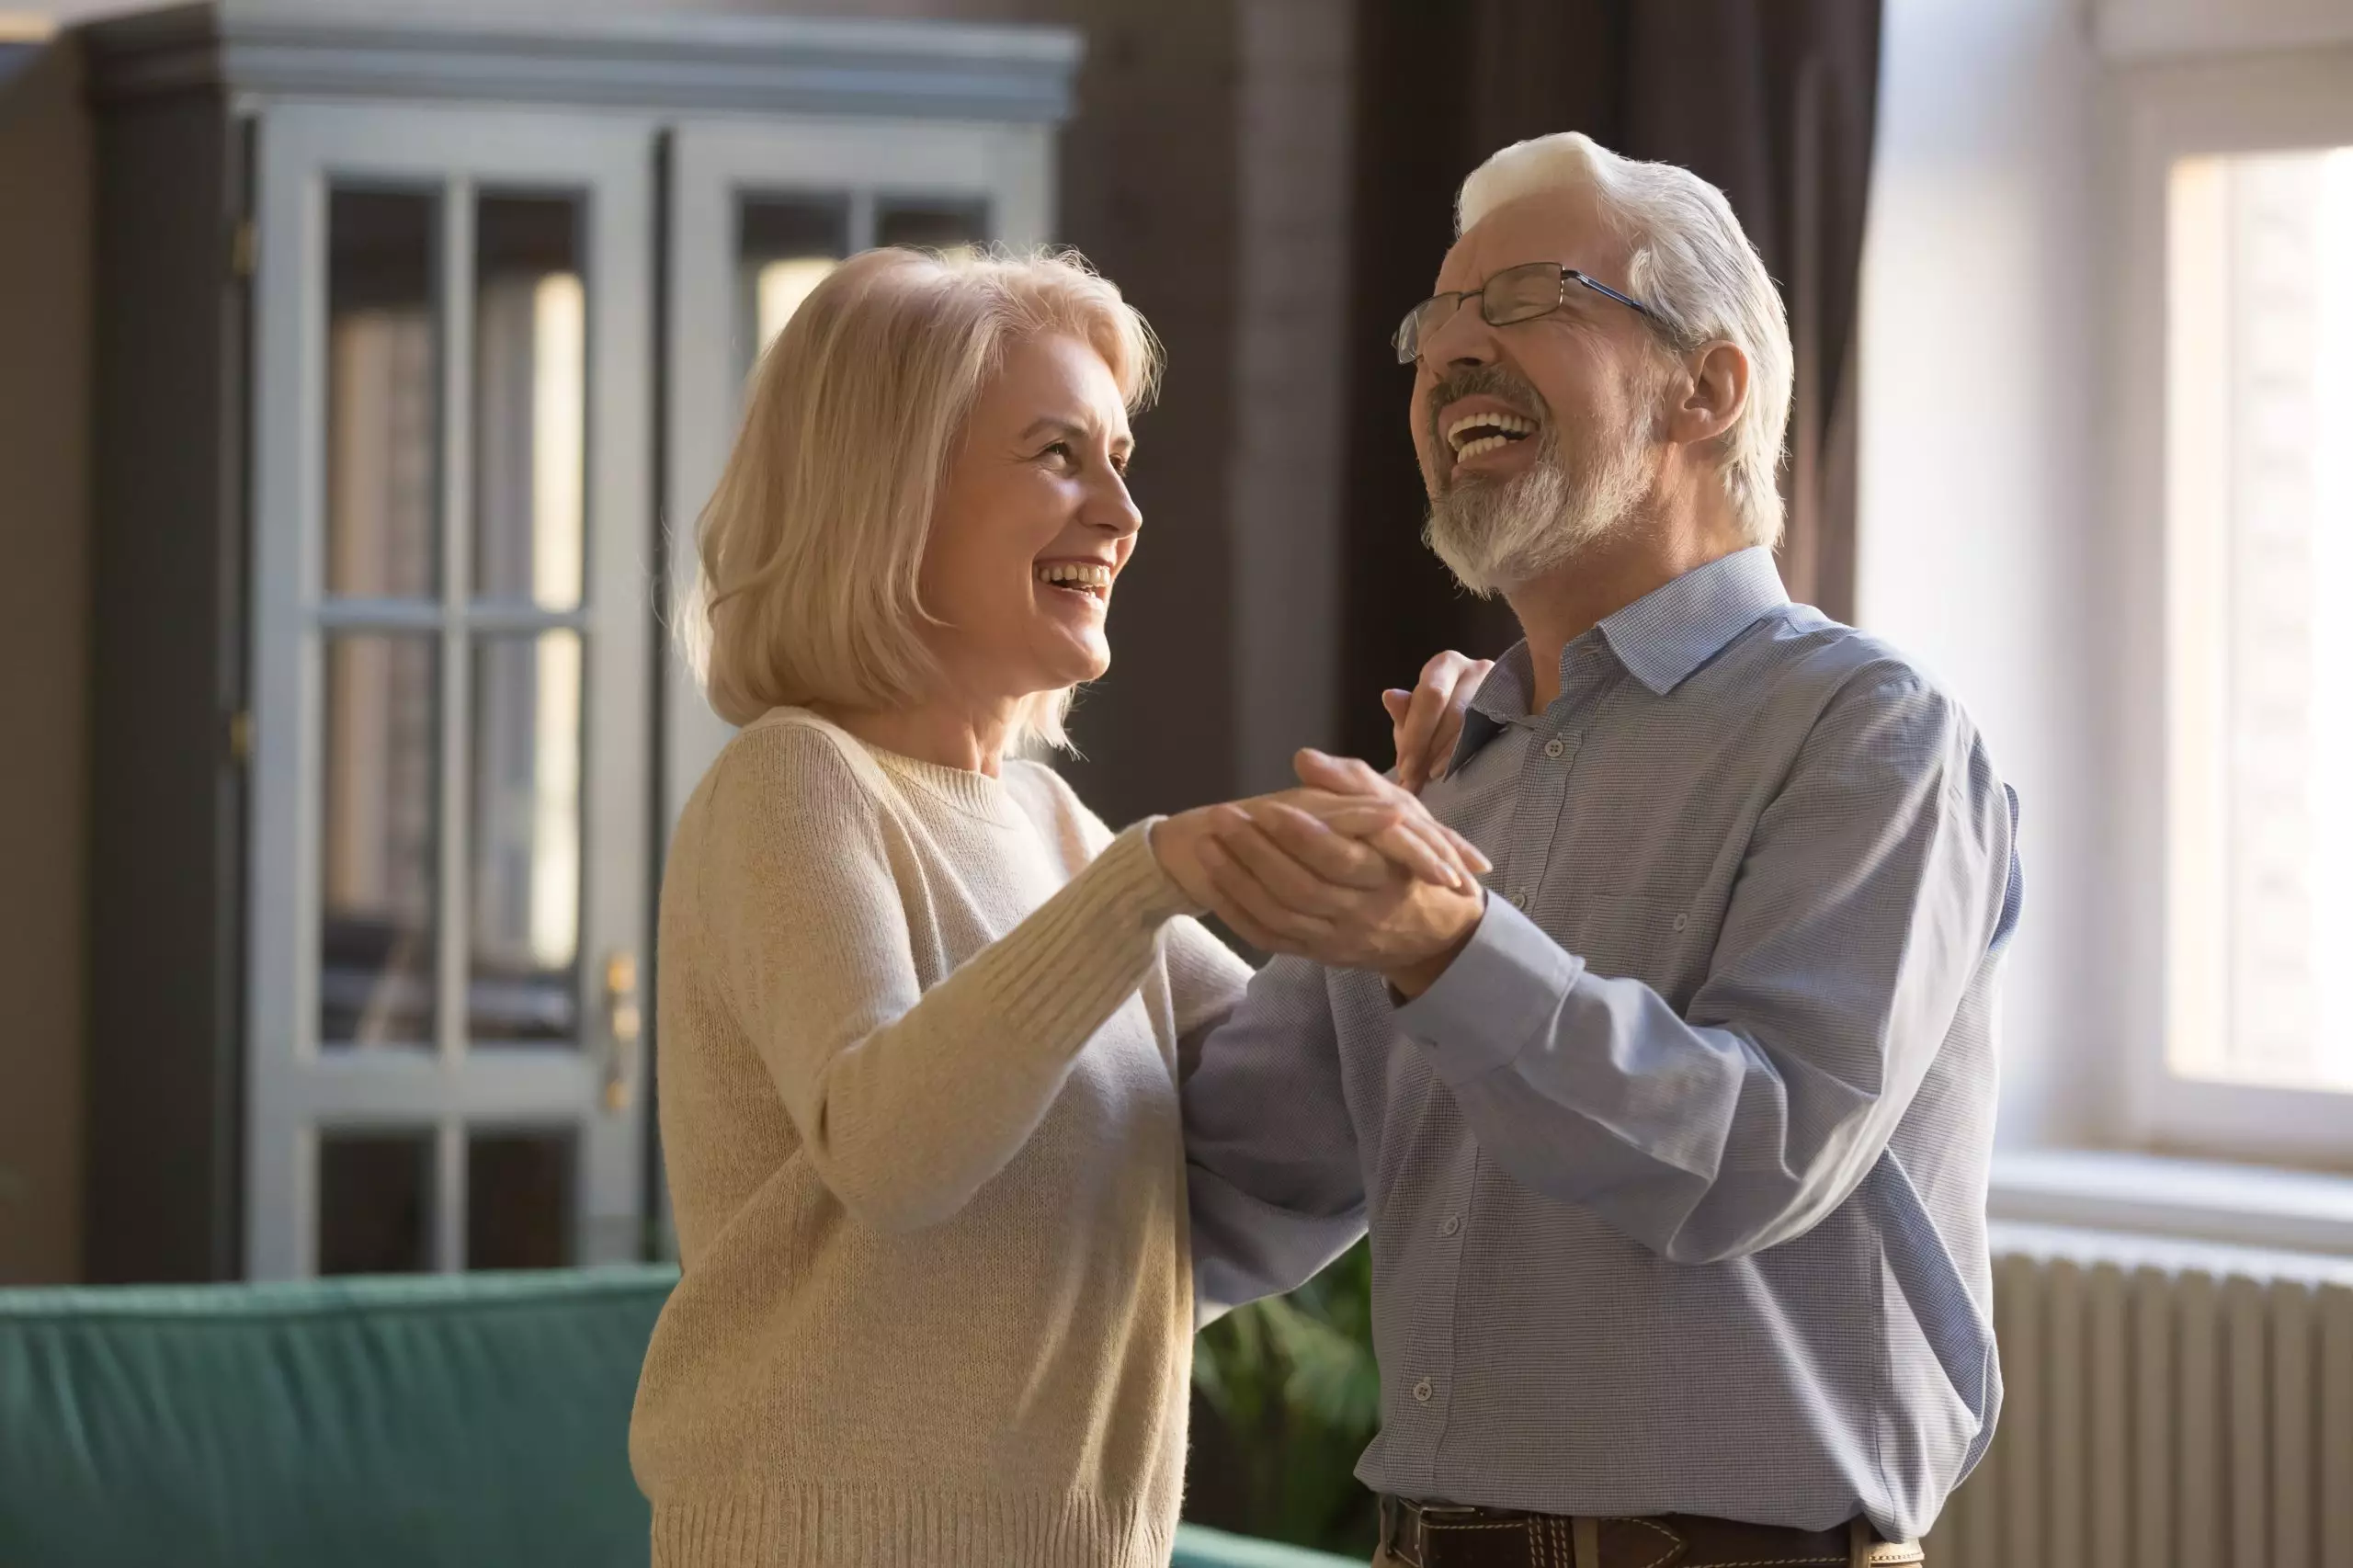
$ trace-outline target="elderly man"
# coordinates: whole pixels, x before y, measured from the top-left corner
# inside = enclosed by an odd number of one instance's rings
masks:
[[[1383,1423],[1358,1473],[1383,1496],[1382,1563],[1642,1568],[1904,1562],[1990,1437],[1999,1402],[1984,1208],[1994,1109],[1995,971],[2018,910],[2014,802],[1961,706],[1890,646],[1786,599],[1769,554],[1782,517],[1775,478],[1792,379],[1790,337],[1775,288],[1720,193],[1682,168],[1623,160],[1577,134],[1507,147],[1468,178],[1435,296],[1407,312],[1395,343],[1416,370],[1410,419],[1431,503],[1427,540],[1470,590],[1505,596],[1526,634],[1479,689],[1452,765],[1423,799],[1495,862],[1485,888],[1398,882],[1279,801],[1233,811],[1210,860],[1223,915],[1278,957],[1202,1050],[1184,1089],[1193,1221],[1210,1310],[1294,1287],[1370,1226]],[[1306,755],[1302,777],[1326,789],[1393,790],[1359,765]]]

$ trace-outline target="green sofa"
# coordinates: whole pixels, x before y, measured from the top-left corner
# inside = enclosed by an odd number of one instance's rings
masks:
[[[277,1285],[0,1290],[0,1564],[7,1568],[335,1568],[641,1564],[647,1561],[648,1513],[628,1469],[625,1436],[640,1361],[676,1270],[651,1267],[540,1273],[384,1278]],[[1344,1560],[1186,1527],[1174,1568],[1336,1568]]]

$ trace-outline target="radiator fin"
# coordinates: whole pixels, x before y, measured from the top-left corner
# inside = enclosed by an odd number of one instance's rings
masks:
[[[1982,1464],[1949,1504],[1927,1546],[1933,1568],[2353,1568],[2353,1289],[2337,1275],[2312,1280],[2017,1252],[1996,1257],[1994,1296],[2006,1401],[1999,1433]]]

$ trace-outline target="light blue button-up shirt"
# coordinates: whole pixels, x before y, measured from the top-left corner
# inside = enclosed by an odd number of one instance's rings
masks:
[[[1207,1039],[1184,1091],[1195,1249],[1204,1301],[1226,1306],[1297,1285],[1370,1227],[1383,1425],[1357,1471],[1371,1488],[1415,1498],[1591,1516],[1684,1512],[1818,1529],[1865,1513],[1893,1540],[1923,1533],[1990,1437],[1999,1401],[1984,1210],[1994,1108],[1995,970],[2018,910],[2014,801],[1959,704],[1888,645],[1786,599],[1768,553],[1749,549],[1699,568],[1615,614],[1563,651],[1560,698],[1533,716],[1526,645],[1505,655],[1476,699],[1451,770],[1424,799],[1493,859],[1485,913],[1467,948],[1429,991],[1400,1008],[1379,976],[1279,959],[1257,975],[1238,1012]]]

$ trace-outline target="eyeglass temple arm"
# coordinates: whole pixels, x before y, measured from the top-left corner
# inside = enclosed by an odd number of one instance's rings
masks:
[[[1577,270],[1563,267],[1563,276],[1574,279],[1584,286],[1656,320],[1656,313],[1643,302],[1598,281]]]

